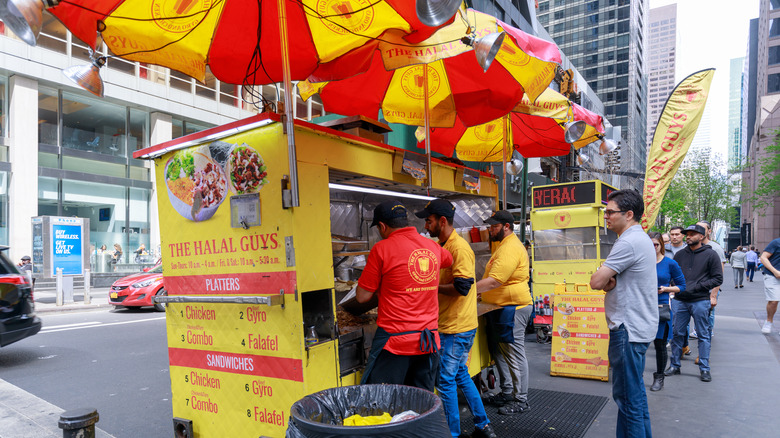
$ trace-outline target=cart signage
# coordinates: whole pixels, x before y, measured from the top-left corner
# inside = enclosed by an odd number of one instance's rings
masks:
[[[600,292],[590,292],[586,285],[578,285],[576,289],[589,292],[566,291],[566,284],[556,284],[556,292],[554,300],[553,335],[551,353],[551,375],[594,379],[608,381],[609,364],[607,355],[609,342],[609,332],[604,312],[604,295]]]
[[[533,208],[557,207],[584,204],[591,204],[595,202],[595,181],[583,183],[564,184],[549,186],[533,187]]]

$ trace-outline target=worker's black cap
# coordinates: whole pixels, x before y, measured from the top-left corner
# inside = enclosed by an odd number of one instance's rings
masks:
[[[493,213],[488,219],[484,220],[484,223],[491,225],[500,224],[514,224],[514,218],[512,214],[505,210],[500,210]]]
[[[686,235],[691,232],[696,232],[706,236],[706,232],[705,228],[700,225],[696,224],[688,226],[683,232],[683,233],[687,234]]]
[[[403,218],[407,217],[407,211],[404,205],[397,201],[386,201],[376,206],[374,210],[373,221],[372,219],[371,227],[378,225],[380,221],[386,223],[395,218]]]
[[[419,218],[425,219],[432,214],[434,214],[448,218],[453,218],[455,213],[455,207],[449,200],[437,198],[428,202],[424,209],[415,213],[415,215]]]

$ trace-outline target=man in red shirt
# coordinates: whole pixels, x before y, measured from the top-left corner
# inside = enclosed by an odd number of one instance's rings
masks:
[[[440,269],[449,267],[453,263],[451,254],[431,240],[421,236],[414,227],[408,226],[407,210],[399,201],[388,201],[377,205],[371,226],[377,226],[382,239],[371,250],[357,288],[356,295],[359,302],[368,302],[376,293],[379,301],[377,328],[366,368],[361,383],[387,383],[414,386],[433,391],[439,363],[438,350],[440,343],[438,332],[438,293]]]

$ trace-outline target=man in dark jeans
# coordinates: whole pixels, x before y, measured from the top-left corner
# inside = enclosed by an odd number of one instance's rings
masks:
[[[646,350],[655,337],[659,322],[656,264],[656,254],[651,240],[638,222],[644,211],[644,204],[640,194],[633,190],[621,190],[610,193],[604,216],[607,227],[619,236],[605,262],[591,277],[590,284],[593,289],[606,291],[604,305],[606,318],[610,332],[608,356],[612,372],[612,391],[618,410],[616,433],[618,437],[651,437],[651,426],[643,376]]]
[[[688,322],[693,317],[698,339],[700,378],[704,383],[712,380],[709,363],[711,335],[709,322],[710,310],[717,305],[717,292],[723,280],[722,267],[718,254],[710,247],[702,244],[707,230],[702,226],[697,224],[689,226],[685,231],[688,246],[676,254],[674,259],[681,267],[686,283],[686,290],[675,294],[671,304],[674,315],[671,364],[664,374],[668,376],[680,374],[682,348]]]

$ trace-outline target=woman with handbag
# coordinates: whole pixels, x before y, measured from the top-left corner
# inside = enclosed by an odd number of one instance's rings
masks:
[[[655,232],[648,232],[655,248],[657,262],[656,267],[658,282],[659,325],[654,344],[656,355],[657,372],[653,373],[654,379],[650,391],[658,391],[663,388],[664,380],[664,372],[668,358],[667,346],[672,330],[670,299],[670,295],[685,290],[685,280],[681,268],[673,259],[665,256],[665,249],[662,234]]]

